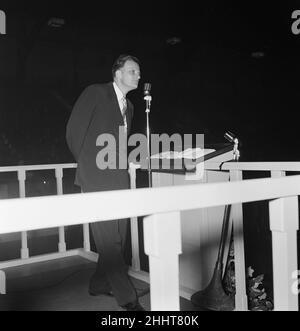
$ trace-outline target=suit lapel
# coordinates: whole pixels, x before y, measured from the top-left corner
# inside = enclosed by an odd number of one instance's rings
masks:
[[[113,113],[112,115],[117,118],[118,118],[121,123],[123,122],[123,120],[120,109],[118,101],[117,96],[112,83],[109,83],[108,86],[109,87],[108,90],[109,99],[110,99],[112,103]]]
[[[119,105],[117,97],[115,90],[113,86],[113,83],[109,83],[108,86],[108,91],[109,99],[111,100],[113,109],[114,109],[114,115],[116,115],[116,119],[117,117],[122,125],[123,125],[123,120]],[[127,102],[127,106],[126,117],[128,128],[128,132],[129,134],[130,130],[132,118],[133,107],[130,101],[126,97]]]

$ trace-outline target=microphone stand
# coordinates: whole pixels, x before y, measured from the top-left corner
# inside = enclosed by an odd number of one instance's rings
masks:
[[[191,301],[194,306],[209,310],[218,311],[230,311],[234,310],[235,306],[234,298],[226,293],[223,286],[223,261],[225,248],[228,235],[230,220],[231,205],[225,205],[225,207],[219,246],[218,254],[212,278],[210,282],[206,288],[195,293],[191,297]],[[240,153],[238,149],[239,141],[237,137],[231,132],[226,132],[224,136],[228,141],[234,144],[233,149],[233,161],[237,162],[239,161]]]
[[[149,116],[152,98],[150,94],[148,93],[145,94],[144,99],[146,102],[146,111],[147,129],[147,148],[148,166],[148,179],[149,187],[152,187],[151,165],[151,161],[150,144],[150,133]]]
[[[226,293],[223,287],[223,260],[226,241],[228,232],[230,217],[231,205],[226,205],[225,207],[220,240],[217,258],[211,281],[206,288],[195,293],[191,297],[191,301],[195,307],[199,307],[206,310],[219,311],[230,311],[234,310],[235,306],[234,298]]]

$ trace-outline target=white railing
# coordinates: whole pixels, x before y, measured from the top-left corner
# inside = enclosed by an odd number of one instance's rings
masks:
[[[253,171],[258,172],[268,172],[271,178],[285,177],[286,172],[300,172],[300,162],[226,162],[222,163],[213,161],[205,161],[205,171],[220,171],[229,172],[229,181],[242,181],[244,173]],[[246,269],[245,262],[243,228],[243,213],[242,204],[240,203],[234,205],[232,208],[230,221],[234,223],[234,240],[235,262],[236,303],[236,310],[247,310],[248,304],[248,300],[246,294],[246,278],[245,271]],[[136,170],[141,167],[138,165],[131,164],[130,172],[131,178],[131,187],[136,188]],[[181,295],[187,299],[190,299],[191,293],[190,289],[181,289]],[[138,237],[136,236],[131,239],[137,246],[138,242]],[[135,228],[135,233],[137,233],[137,224],[132,223],[132,228]],[[273,243],[273,253],[275,248],[279,247],[278,244]],[[138,251],[134,254],[138,256]],[[256,199],[260,201],[264,199]],[[136,261],[139,261],[137,256]]]
[[[238,206],[245,202],[276,199],[270,202],[270,225],[273,237],[274,310],[298,310],[298,298],[291,290],[294,280],[292,276],[297,269],[297,245],[296,236],[298,228],[298,202],[297,197],[300,193],[300,176],[290,176],[285,178],[259,179],[233,182],[229,183],[215,183],[155,188],[79,194],[70,194],[62,196],[52,196],[21,199],[9,199],[0,201],[0,233],[22,232],[24,234],[30,230],[55,227],[62,229],[67,225],[83,224],[87,227],[89,222],[131,217],[133,220],[139,216],[151,215],[144,218],[144,233],[145,251],[149,255],[151,298],[151,310],[179,310],[179,281],[178,256],[181,252],[180,211],[231,204]],[[259,169],[252,162],[251,166],[247,163],[244,167],[249,167],[253,170],[270,170],[274,176],[283,175],[285,171],[300,171],[300,163],[276,163],[273,169],[270,163],[257,164]],[[229,162],[222,165],[222,170],[230,171],[235,179],[241,179],[240,173],[244,169],[242,163],[233,163]],[[20,185],[20,192],[24,192],[24,173],[34,167],[2,167],[0,171],[17,171]],[[43,166],[43,169],[56,169],[57,183],[61,183],[63,169],[77,166],[73,164],[67,165]],[[243,286],[238,291],[239,285],[237,281],[236,309],[241,310],[245,309]],[[0,271],[0,293],[5,293],[5,274]],[[27,261],[36,262],[39,258],[29,259],[22,256],[22,260],[13,265],[23,264]],[[205,169],[219,169],[219,165],[207,163]],[[0,264],[2,270],[11,265],[4,262]],[[60,247],[64,247],[64,241],[60,236]],[[69,254],[80,254],[83,252],[78,250]],[[118,209],[110,207],[115,205],[118,201]],[[167,236],[169,245],[164,245]],[[42,166],[37,166],[35,170],[40,170]],[[87,258],[96,259],[88,254]],[[181,195],[184,199],[178,199]],[[61,256],[52,256],[56,258]]]
[[[14,166],[0,167],[0,173],[17,173],[19,190],[19,198],[26,198],[26,191],[25,184],[27,176],[27,171],[51,170],[55,170],[56,186],[56,191],[57,195],[63,195],[63,169],[70,169],[78,167],[76,164],[53,164],[51,165],[38,165],[18,166]],[[23,231],[21,234],[21,250],[20,254],[22,260],[26,260],[26,263],[41,261],[49,259],[46,256],[37,258],[33,260],[29,260],[28,237],[27,232]],[[58,229],[59,235],[58,252],[63,254],[66,253],[65,230],[63,226]],[[23,264],[20,260],[15,260],[4,264],[0,262],[0,267],[14,266],[18,265]],[[86,233],[86,229],[84,229],[85,238],[84,242],[86,246],[84,246],[87,251],[89,250],[89,240]]]
[[[287,172],[293,173],[294,172],[300,172],[300,162],[227,162],[221,165],[222,171],[229,171],[230,175],[230,180],[243,180],[244,172],[268,172],[271,178],[276,178],[285,177]],[[235,263],[236,291],[236,306],[243,310],[246,308],[245,293],[246,288],[245,273],[244,250],[244,239],[242,235],[237,236],[234,232],[234,236],[236,243],[234,243],[235,253]],[[240,204],[234,207],[233,211],[235,219],[235,223],[239,223],[236,229],[243,227],[243,212],[242,205]],[[274,239],[275,235],[273,232],[272,242],[273,256],[280,254],[282,241]],[[220,170],[220,164],[216,162],[206,162],[205,168],[208,170]],[[275,271],[273,271],[274,277],[273,281],[275,286],[275,281],[285,281],[286,286],[290,285],[284,278],[280,280],[280,272],[276,273],[277,275],[275,280]],[[272,228],[273,225],[270,218],[270,227]],[[297,254],[297,249],[295,249],[293,254]],[[270,205],[269,212],[272,213]],[[294,212],[298,214],[298,210]],[[291,259],[295,259],[294,255]]]

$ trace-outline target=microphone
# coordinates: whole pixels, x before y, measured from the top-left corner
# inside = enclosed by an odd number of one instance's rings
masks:
[[[149,112],[150,110],[151,102],[152,98],[150,94],[151,88],[151,84],[149,83],[145,83],[144,86],[144,99],[146,102],[146,112]]]
[[[236,137],[234,133],[233,135],[233,133],[229,131],[224,134],[224,138],[230,142],[235,142]]]
[[[150,96],[151,86],[151,84],[149,83],[145,83],[144,86],[144,96]]]
[[[149,116],[150,111],[151,103],[152,98],[150,94],[151,88],[151,84],[149,83],[145,83],[144,86],[144,99],[146,102],[146,109],[147,129],[147,156],[148,162],[147,160],[148,166],[148,179],[149,187],[152,187],[152,183],[151,166],[151,160],[150,135]]]
[[[237,136],[233,133],[229,131],[227,131],[226,133],[225,131],[224,138],[227,140],[232,143],[234,143],[233,154],[233,160],[238,161],[240,156],[240,153],[238,149],[239,144],[239,140]]]

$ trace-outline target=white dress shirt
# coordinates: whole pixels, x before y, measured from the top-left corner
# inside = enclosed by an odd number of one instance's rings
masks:
[[[127,131],[127,123],[126,116],[124,116],[123,111],[124,107],[127,108],[126,96],[124,96],[122,92],[119,88],[115,82],[113,82],[113,86],[116,93],[120,109],[122,117],[123,117],[125,130]]]

